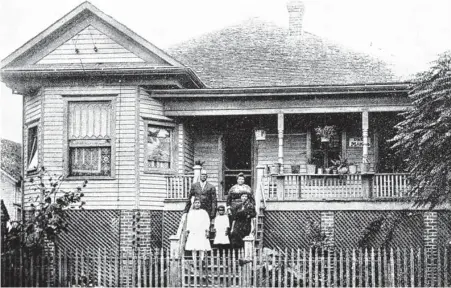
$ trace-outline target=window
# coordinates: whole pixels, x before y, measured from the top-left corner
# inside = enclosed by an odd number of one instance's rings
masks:
[[[342,141],[341,136],[341,132],[339,129],[336,134],[332,137],[331,137],[329,142],[321,142],[320,137],[316,136],[314,130],[312,133],[312,155],[316,165],[319,167],[323,167],[326,168],[332,166],[331,160],[337,160],[341,154]]]
[[[27,143],[27,158],[28,160],[26,172],[32,172],[37,171],[38,165],[38,125],[31,127],[28,130]]]
[[[172,164],[173,154],[172,147],[173,127],[166,127],[151,125],[147,125],[146,153],[147,161],[147,170],[158,169],[173,169]]]
[[[78,102],[72,101],[68,103],[68,144],[69,148],[68,159],[69,165],[68,170],[69,176],[112,176],[112,130],[111,126],[112,120],[112,106],[111,101],[100,101]]]

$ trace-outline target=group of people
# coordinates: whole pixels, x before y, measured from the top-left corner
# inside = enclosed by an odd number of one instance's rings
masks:
[[[185,250],[190,251],[211,251],[210,236],[210,230],[215,231],[213,241],[213,245],[220,249],[226,249],[230,247],[234,249],[243,247],[244,243],[243,239],[251,233],[252,227],[252,218],[256,217],[255,201],[250,187],[244,183],[246,178],[243,173],[237,174],[237,183],[229,191],[226,203],[227,207],[221,206],[217,207],[217,202],[216,189],[212,184],[207,181],[207,171],[202,170],[200,176],[200,181],[192,185],[188,198],[184,212],[187,213],[187,221],[186,230],[188,234],[186,243]]]

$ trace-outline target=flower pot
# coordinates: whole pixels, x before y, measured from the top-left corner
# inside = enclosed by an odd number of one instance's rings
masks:
[[[338,170],[337,169],[333,169],[332,172],[332,174],[337,175],[338,174]]]
[[[324,169],[325,173],[326,174],[331,174],[331,168],[326,168]]]
[[[340,174],[344,174],[348,173],[348,168],[346,167],[340,167],[342,168],[338,169],[338,173]]]
[[[349,173],[352,174],[356,174],[357,172],[357,166],[355,165],[349,165]]]
[[[323,168],[318,168],[317,170],[317,174],[323,174]]]
[[[291,173],[294,174],[299,174],[300,172],[300,165],[291,165]]]
[[[306,165],[307,169],[307,174],[315,174],[316,170],[316,165],[312,164],[308,164]]]
[[[280,165],[279,163],[275,163],[271,166],[270,167],[270,174],[273,175],[278,175],[280,171]]]
[[[330,138],[328,137],[321,137],[321,142],[329,142],[330,140]]]

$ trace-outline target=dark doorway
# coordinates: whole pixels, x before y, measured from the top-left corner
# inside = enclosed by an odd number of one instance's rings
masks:
[[[238,130],[227,131],[224,136],[224,182],[225,194],[226,196],[229,190],[236,182],[236,175],[241,172],[243,172],[245,176],[245,183],[251,186],[252,152],[252,129],[236,129]]]

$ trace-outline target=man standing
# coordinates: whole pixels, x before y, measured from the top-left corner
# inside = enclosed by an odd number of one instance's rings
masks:
[[[213,185],[206,181],[208,176],[207,171],[205,170],[201,170],[200,178],[200,182],[197,182],[193,184],[190,190],[184,213],[188,213],[190,208],[192,204],[192,200],[193,196],[199,198],[201,204],[200,209],[204,209],[209,215],[211,222],[215,217],[216,213],[217,201],[216,190]]]

